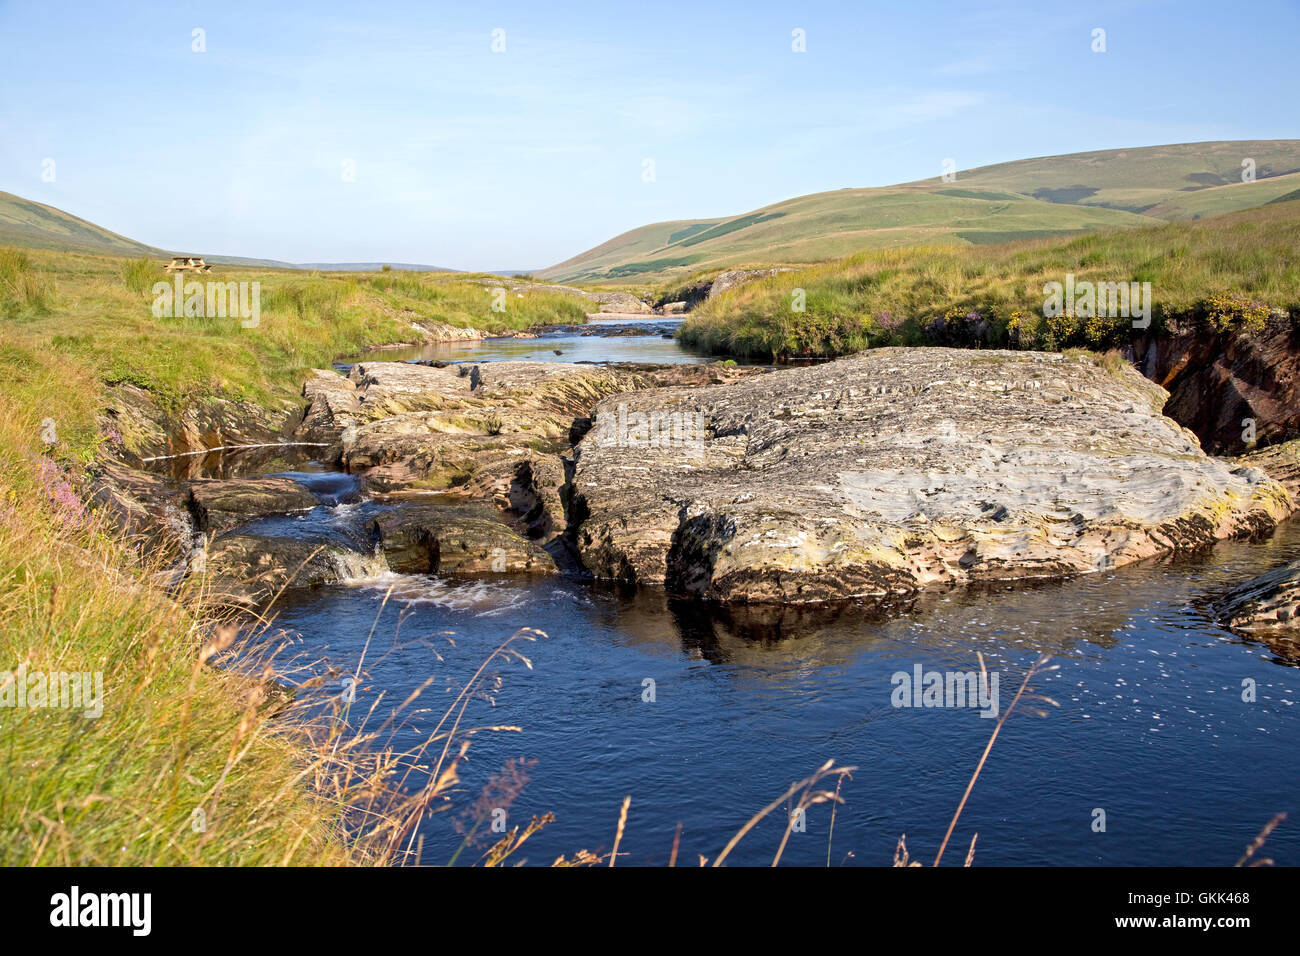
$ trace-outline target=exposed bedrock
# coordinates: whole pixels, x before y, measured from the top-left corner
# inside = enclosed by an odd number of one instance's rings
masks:
[[[385,513],[373,520],[372,527],[390,568],[395,571],[420,574],[439,573],[470,574],[495,573],[552,573],[557,569],[549,554],[502,523],[494,509],[478,505],[444,506],[408,505]]]
[[[1142,373],[1171,392],[1164,412],[1196,433],[1204,449],[1213,454],[1240,454],[1254,441],[1266,445],[1300,436],[1300,339],[1295,318],[1282,310],[1273,311],[1263,328],[1255,332],[1214,333],[1205,322],[1187,319],[1137,342],[1127,351]]]
[[[1211,608],[1213,615],[1224,625],[1264,644],[1280,656],[1293,661],[1300,661],[1300,561],[1296,561],[1263,574],[1229,591],[1214,602]]]
[[[200,530],[212,535],[221,534],[256,518],[268,515],[302,513],[310,510],[319,504],[317,497],[297,482],[283,477],[252,478],[216,480],[198,479],[189,484],[187,504]]]
[[[598,407],[597,424],[577,448],[571,517],[580,522],[573,539],[584,563],[596,576],[664,586],[674,593],[731,602],[801,602],[915,591],[924,587],[986,580],[1061,576],[1113,567],[1159,553],[1197,549],[1222,538],[1268,531],[1293,509],[1289,492],[1259,468],[1206,456],[1193,433],[1161,414],[1168,393],[1127,366],[1053,353],[892,348],[876,350],[814,367],[784,370],[726,385],[635,392],[608,398]]]

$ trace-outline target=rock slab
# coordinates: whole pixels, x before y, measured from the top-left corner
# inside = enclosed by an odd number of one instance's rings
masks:
[[[579,444],[572,489],[576,547],[585,566],[599,577],[665,586],[674,593],[728,602],[795,603],[912,592],[928,586],[1031,577],[1056,577],[1116,567],[1154,554],[1200,548],[1222,538],[1268,531],[1292,511],[1292,496],[1262,470],[1210,458],[1201,451],[1195,435],[1161,414],[1168,393],[1127,365],[1104,362],[1094,355],[891,347],[816,366],[784,370],[720,386],[644,390],[608,398],[597,407],[596,426]]]

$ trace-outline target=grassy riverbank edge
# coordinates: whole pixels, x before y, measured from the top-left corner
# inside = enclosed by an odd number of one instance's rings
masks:
[[[132,447],[104,413],[109,389],[126,384],[144,389],[159,407],[176,413],[214,399],[248,402],[279,411],[300,402],[301,383],[312,368],[376,347],[411,341],[417,323],[504,333],[557,322],[582,323],[586,310],[579,299],[543,291],[501,297],[491,276],[311,273],[224,268],[191,281],[259,283],[260,317],[254,329],[239,318],[153,314],[154,282],[170,282],[156,262],[0,248],[0,582],[0,750],[9,771],[0,777],[0,865],[380,865],[407,859],[406,833],[455,783],[454,720],[435,741],[430,784],[404,790],[406,769],[429,755],[397,753],[385,744],[392,726],[372,728],[327,696],[323,707],[306,681],[296,702],[265,679],[286,668],[276,657],[274,632],[258,622],[214,615],[198,590],[164,586],[153,555],[142,553],[84,493],[87,470]],[[300,704],[302,720],[283,719]]]
[[[1122,345],[1133,336],[1133,317],[1077,307],[1050,318],[1044,315],[1045,284],[1149,283],[1152,331],[1178,320],[1208,321],[1217,331],[1248,330],[1263,323],[1273,309],[1300,314],[1300,201],[1290,201],[1205,220],[1089,234],[1064,241],[1047,239],[985,246],[917,246],[864,252],[836,261],[787,271],[744,284],[705,301],[688,315],[677,335],[684,346],[707,353],[757,361],[782,361],[794,358],[831,358],[878,346],[938,345],[1055,350],[1079,347],[1102,352]]]

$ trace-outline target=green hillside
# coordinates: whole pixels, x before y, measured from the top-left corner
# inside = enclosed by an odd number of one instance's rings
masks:
[[[1249,183],[1239,182],[1187,192],[1183,192],[1147,210],[1146,215],[1176,221],[1211,217],[1271,203],[1300,189],[1300,171]]]
[[[839,190],[799,197],[730,218],[659,223],[637,228],[537,274],[541,277],[573,282],[662,280],[744,264],[807,264],[864,250],[924,244],[977,245],[1205,217],[1261,205],[1300,187],[1300,140],[1197,143],[1103,151],[1022,160],[958,172],[953,183],[937,178],[889,187]],[[1243,158],[1254,159],[1256,182],[1241,182]]]
[[[1269,141],[1222,141],[1088,152],[1022,160],[957,172],[958,181],[967,185],[988,189],[1008,189],[1051,202],[1096,206],[1150,215],[1156,206],[1209,189],[1235,185],[1252,186],[1270,178],[1300,172],[1300,140],[1273,140]],[[1242,183],[1242,161],[1247,158],[1255,160],[1255,184]],[[1241,191],[1239,205],[1220,210],[1226,212],[1261,204],[1250,199],[1250,188]],[[938,185],[937,177],[916,185]]]
[[[124,237],[53,207],[0,191],[0,245],[19,246],[29,248],[90,252],[123,256],[147,256],[154,257],[166,255],[163,251]]]

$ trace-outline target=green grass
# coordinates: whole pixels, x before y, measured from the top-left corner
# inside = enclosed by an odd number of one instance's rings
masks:
[[[1109,209],[1055,204],[1027,197],[991,201],[919,186],[901,186],[881,189],[843,190],[797,198],[720,223],[670,244],[654,244],[658,226],[545,271],[539,274],[564,281],[596,282],[636,275],[664,281],[681,279],[689,272],[757,265],[799,265],[835,258],[857,250],[941,242],[965,244],[957,234],[966,231],[1079,231],[1147,224],[1149,219]]]
[[[392,272],[355,274],[219,268],[199,280],[260,282],[261,314],[257,328],[243,328],[240,318],[154,317],[153,285],[167,281],[161,260],[0,248],[0,373],[5,400],[0,407],[0,695],[21,663],[29,673],[100,672],[105,693],[102,717],[62,708],[4,708],[0,713],[0,865],[349,864],[398,860],[413,818],[445,807],[461,751],[455,715],[413,752],[397,753],[381,738],[348,722],[268,717],[260,683],[202,662],[275,642],[248,621],[237,635],[203,603],[200,578],[177,595],[155,586],[151,562],[86,503],[83,478],[108,438],[101,415],[110,385],[126,381],[148,389],[162,406],[176,410],[209,397],[246,398],[270,406],[296,400],[307,371],[374,346],[414,340],[413,321],[501,331],[557,321],[584,322],[584,304],[570,296],[528,290],[505,297],[505,312],[492,311],[494,279]],[[393,782],[417,763],[435,769],[434,779],[413,794],[398,795]],[[46,426],[52,424],[58,443],[45,446]]]
[[[148,584],[149,567],[132,558],[106,529],[104,521],[72,494],[76,477],[42,454],[39,410],[6,404],[0,415],[0,688],[7,682],[11,694],[20,664],[29,673],[101,673],[103,714],[87,717],[83,709],[6,707],[0,713],[0,754],[7,771],[0,776],[0,865],[108,865],[345,863],[356,858],[339,836],[337,808],[303,783],[311,768],[300,733],[263,722],[249,695],[254,685],[199,663],[199,648],[208,632],[192,607],[172,600]],[[53,392],[60,387],[56,380],[42,383]]]
[[[269,406],[296,397],[309,370],[380,345],[420,340],[413,323],[436,323],[497,333],[556,322],[584,323],[586,303],[571,296],[537,290],[503,297],[504,311],[493,311],[495,280],[446,274],[385,273],[310,273],[287,270],[218,268],[200,281],[260,282],[261,313],[258,328],[243,328],[239,318],[155,317],[152,313],[154,282],[170,282],[158,259],[119,259],[94,255],[0,249],[0,368],[8,400],[59,420],[69,455],[89,462],[99,444],[96,420],[105,384],[129,382],[149,390],[162,407],[175,410],[208,396],[254,401]]]
[[[1207,218],[1279,201],[1300,188],[1300,172],[1249,182],[1238,182],[1181,193],[1147,210],[1147,214],[1170,220],[1185,220]]]
[[[957,170],[958,188],[999,189],[1051,201],[1103,207],[1169,219],[1191,218],[1191,214],[1178,211],[1179,204],[1221,187],[1230,187],[1219,193],[1217,212],[1224,213],[1257,206],[1268,198],[1245,191],[1231,192],[1233,184],[1241,185],[1242,159],[1251,158],[1256,162],[1257,185],[1264,185],[1270,178],[1300,171],[1300,140],[1265,140],[1261,141],[1217,141],[1098,151],[1019,160],[968,170]],[[922,181],[927,184],[938,184],[938,178]]]
[[[803,356],[836,356],[879,345],[945,344],[1057,349],[1081,347],[1103,350],[1119,346],[1131,332],[1130,319],[1043,318],[1044,283],[1064,280],[1066,272],[1092,282],[1151,282],[1154,322],[1177,315],[1201,316],[1220,330],[1258,326],[1270,307],[1296,311],[1300,305],[1300,203],[1282,203],[1208,220],[1086,235],[1064,241],[1044,240],[978,247],[937,246],[866,252],[838,261],[758,280],[706,301],[691,313],[678,333],[684,345],[714,353],[764,360]],[[796,289],[804,292],[806,312],[793,310]]]
[[[379,865],[407,862],[408,839],[421,819],[448,808],[458,783],[457,768],[475,731],[461,726],[465,702],[480,694],[495,665],[523,658],[514,646],[546,635],[525,628],[497,647],[452,702],[426,708],[417,693],[405,703],[353,713],[311,662],[288,658],[277,632],[259,621],[214,616],[204,600],[202,576],[191,576],[177,594],[158,588],[151,556],[140,554],[74,492],[80,477],[45,454],[38,411],[0,407],[0,702],[0,760],[0,866]],[[60,674],[90,675],[95,691],[72,706],[33,706],[31,678]],[[485,863],[499,864],[519,847],[517,830]],[[418,743],[400,750],[392,743],[418,719]],[[28,706],[18,706],[17,683],[23,677]]]
[[[506,310],[499,312],[492,311],[493,288],[506,288],[513,284],[492,276],[478,275],[468,277],[393,271],[369,276],[361,280],[365,287],[381,293],[388,304],[413,311],[452,325],[496,332],[525,329],[543,324],[583,324],[590,304],[572,296],[541,290],[524,290],[507,295],[503,301]]]
[[[161,251],[119,235],[54,207],[5,192],[0,192],[0,245],[12,245],[36,248],[64,250],[72,249],[111,255],[133,256],[160,255]]]
[[[53,298],[52,282],[33,268],[30,257],[20,250],[0,248],[0,318],[11,319],[42,314],[49,311]]]

